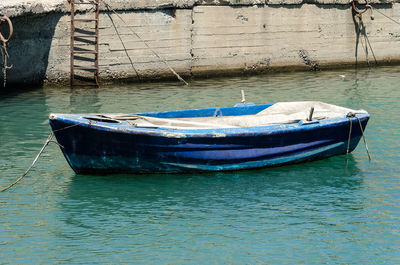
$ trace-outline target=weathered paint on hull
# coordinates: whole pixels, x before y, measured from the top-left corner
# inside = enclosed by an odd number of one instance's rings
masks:
[[[124,172],[147,173],[155,173],[159,172],[172,173],[197,172],[200,171],[229,171],[245,169],[268,167],[318,160],[344,153],[346,152],[347,142],[339,142],[301,152],[295,152],[277,157],[273,157],[261,159],[254,161],[236,162],[213,165],[206,162],[202,164],[196,163],[172,162],[154,162],[138,160],[137,157],[133,157],[111,156],[105,157],[82,155],[72,154],[66,158],[76,173],[83,174],[90,174]],[[351,150],[353,150],[361,138],[357,137],[351,140]]]
[[[58,141],[63,147],[62,151],[73,170],[78,173],[100,173],[123,172],[145,173],[158,172],[182,172],[234,170],[265,167],[315,160],[346,153],[350,122],[346,117],[336,122],[324,122],[306,125],[291,124],[287,125],[232,129],[215,129],[203,130],[198,135],[184,131],[175,133],[153,129],[147,130],[123,127],[118,130],[114,130],[109,126],[98,126],[94,124],[86,124],[54,132]],[[361,131],[357,118],[351,118],[352,128],[350,152],[355,149],[361,137]],[[80,119],[73,122],[58,118],[49,121],[54,131],[78,123]],[[368,113],[359,117],[364,129],[369,119]]]

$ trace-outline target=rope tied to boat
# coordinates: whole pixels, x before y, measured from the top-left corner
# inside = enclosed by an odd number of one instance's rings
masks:
[[[7,45],[13,34],[13,25],[10,19],[6,16],[2,16],[1,18],[0,16],[0,41],[2,42],[0,50],[1,50],[2,59],[3,65],[3,87],[5,87],[7,82],[7,70],[12,69],[13,65],[8,66],[8,61],[10,57],[7,49]],[[1,26],[3,22],[7,22],[9,30],[9,33],[7,38],[2,35],[1,30]]]
[[[363,140],[366,150],[366,151],[370,162],[372,159],[370,155],[368,147],[364,133],[361,122],[358,116],[356,115],[354,116],[357,118],[360,128],[362,135]]]
[[[352,131],[352,124],[351,117],[353,117],[356,115],[351,112],[350,111],[347,115],[347,117],[349,120],[350,125],[349,127],[349,131],[347,147],[346,152],[346,162],[348,161],[348,157],[350,146],[351,137]]]
[[[58,143],[58,142],[53,140],[54,134],[54,132],[56,132],[64,130],[81,125],[82,123],[77,123],[79,124],[75,124],[58,129],[52,131],[47,138],[47,139],[37,155],[36,156],[31,164],[28,168],[17,180],[5,187],[0,189],[0,192],[3,192],[9,189],[15,185],[19,182],[26,176],[36,163],[48,145],[49,143],[53,143],[57,144],[60,148],[64,148],[63,146]]]
[[[24,178],[35,164],[49,143],[52,142],[53,134],[54,136],[53,132],[51,132],[43,146],[35,158],[32,163],[24,173],[22,176],[21,176],[15,181],[6,187],[2,188],[0,191],[1,192],[3,192],[7,190],[15,185]]]
[[[355,118],[354,117],[358,120],[358,124],[359,124],[363,140],[366,150],[369,160],[370,161],[372,161],[371,155],[370,155],[364,132],[360,118],[357,115],[357,113],[349,112],[346,116],[349,120],[349,131],[347,147],[346,152],[346,162],[348,161],[348,157],[350,146],[352,130],[352,122],[351,118]]]

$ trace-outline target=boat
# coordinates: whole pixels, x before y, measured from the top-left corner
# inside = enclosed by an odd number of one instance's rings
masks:
[[[370,116],[366,110],[356,110],[316,101],[304,101],[300,102],[280,102],[273,104],[238,104],[232,107],[223,107],[124,114],[50,114],[49,119],[50,125],[64,156],[73,170],[79,174],[135,173],[171,173],[209,171],[224,171],[277,166],[321,159],[350,152],[355,149],[362,136]]]

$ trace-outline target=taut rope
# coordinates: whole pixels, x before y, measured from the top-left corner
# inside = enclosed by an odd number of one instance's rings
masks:
[[[348,161],[348,157],[350,145],[351,138],[352,128],[352,124],[351,117],[353,117],[349,115],[354,115],[353,113],[349,113],[347,116],[349,120],[350,125],[348,139],[347,147],[346,152],[346,162]]]
[[[360,129],[362,134],[363,140],[366,150],[369,160],[370,162],[372,159],[369,152],[365,136],[364,137],[364,133],[361,122],[358,116],[355,115],[355,116],[357,119],[360,126]]]
[[[138,39],[142,41],[145,45],[156,57],[162,61],[177,78],[186,85],[188,85],[188,83],[171,67],[168,63],[165,58],[161,57],[156,51],[149,46],[147,42],[140,37],[135,31],[133,31],[131,27],[128,27],[128,28]],[[104,3],[109,11],[113,12],[124,24],[128,25],[128,23],[114,10],[105,2]]]
[[[45,143],[35,158],[32,163],[22,176],[20,177],[15,181],[6,187],[1,189],[0,192],[3,192],[7,190],[16,184],[25,177],[37,161],[38,159],[44,151],[47,146],[51,141],[52,143],[53,133],[51,132],[47,139]]]
[[[399,25],[400,25],[400,22],[399,22],[388,16],[382,12],[375,8],[374,9],[374,10],[382,15],[393,22]],[[371,9],[372,11],[372,6]]]
[[[350,146],[351,137],[352,131],[352,123],[351,118],[353,117],[357,118],[360,128],[366,150],[369,160],[370,161],[372,161],[371,155],[370,155],[368,147],[362,126],[360,118],[358,117],[356,113],[349,112],[346,117],[349,119],[350,126],[349,129],[348,141],[347,145],[346,154],[346,161],[348,161],[348,157]]]
[[[76,124],[68,126],[52,131],[49,135],[46,141],[41,149],[35,158],[32,163],[24,173],[22,176],[21,176],[15,181],[6,187],[0,189],[0,192],[3,192],[7,190],[15,185],[25,177],[35,164],[44,151],[48,144],[52,142],[55,143],[62,148],[64,148],[63,146],[52,140],[55,132],[68,129],[79,125],[83,123],[79,123],[77,124]]]

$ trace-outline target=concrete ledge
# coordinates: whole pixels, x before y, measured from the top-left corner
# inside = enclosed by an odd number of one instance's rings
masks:
[[[13,17],[34,14],[38,15],[47,13],[52,12],[65,12],[69,9],[69,5],[67,1],[63,0],[1,0],[0,5],[0,15],[4,15],[9,17]]]
[[[272,5],[289,5],[312,4],[333,5],[349,5],[353,0],[159,0],[155,1],[141,0],[121,0],[117,1],[113,0],[101,0],[101,10],[107,10],[104,3],[106,3],[113,9],[117,11],[138,10],[151,10],[172,8],[189,9],[199,5],[224,6],[228,5],[233,6]],[[64,13],[69,12],[70,8],[69,0],[0,0],[0,14],[12,17],[27,15],[38,15],[53,12],[60,12]],[[380,4],[399,3],[400,0],[370,0],[369,3],[374,4]],[[83,11],[88,9],[91,7],[77,6],[78,9]]]

